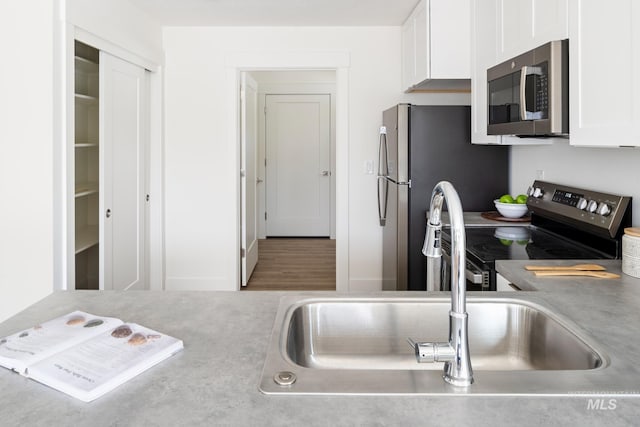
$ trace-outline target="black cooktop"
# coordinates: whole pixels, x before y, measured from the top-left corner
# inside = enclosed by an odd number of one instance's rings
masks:
[[[555,259],[603,259],[611,257],[601,252],[534,226],[510,226],[506,227],[465,227],[467,258],[476,264],[492,264],[497,260],[526,260]],[[443,240],[450,243],[451,240],[448,229],[443,229]]]

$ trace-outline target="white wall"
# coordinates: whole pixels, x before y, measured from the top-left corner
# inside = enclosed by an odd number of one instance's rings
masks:
[[[537,170],[544,170],[544,180],[551,182],[598,191],[633,197],[633,225],[640,225],[640,149],[635,148],[591,148],[573,147],[567,142],[556,142],[552,145],[544,146],[512,146],[511,151],[511,186],[510,190],[512,194],[523,193],[536,178]]]
[[[252,51],[347,51],[350,56],[348,106],[349,199],[349,285],[351,289],[380,289],[381,263],[381,234],[377,216],[375,175],[364,174],[365,160],[377,160],[378,128],[383,110],[402,100],[410,100],[417,103],[468,103],[468,96],[418,95],[403,95],[400,86],[400,27],[280,27],[198,28],[174,27],[163,30],[166,64],[165,84],[166,230],[166,289],[237,289],[236,258],[228,249],[236,247],[237,236],[235,226],[239,214],[234,187],[230,184],[236,180],[235,142],[227,137],[230,112],[226,103],[227,89],[225,58],[232,53]]]
[[[266,71],[252,71],[251,74],[258,84],[265,85],[299,84],[314,83],[335,83],[336,78],[335,71],[329,70],[274,70]]]
[[[140,57],[151,61],[157,64],[161,64],[163,59],[162,48],[162,30],[160,25],[145,12],[132,4],[127,0],[66,0],[66,21],[108,42]],[[109,52],[117,56],[119,52]]]
[[[0,1],[0,49],[4,60],[0,72],[0,322],[53,291],[53,156],[54,138],[53,107],[54,103],[53,56],[53,32],[56,2],[50,0]]]

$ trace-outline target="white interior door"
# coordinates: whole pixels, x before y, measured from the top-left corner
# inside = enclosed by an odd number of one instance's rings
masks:
[[[330,236],[330,174],[330,95],[306,95],[266,95],[266,102],[266,192],[267,236]]]
[[[100,289],[144,289],[146,285],[144,262],[145,246],[144,208],[145,186],[144,161],[146,129],[146,104],[147,94],[145,69],[100,51],[100,210]]]
[[[257,212],[258,206],[257,192],[258,178],[257,150],[258,116],[257,112],[258,100],[257,83],[246,73],[242,73],[241,94],[241,215],[242,219],[241,240],[242,250],[241,285],[245,287],[258,261],[258,240],[257,236],[258,230]]]

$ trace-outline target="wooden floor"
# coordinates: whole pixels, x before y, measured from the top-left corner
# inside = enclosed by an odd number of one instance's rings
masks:
[[[335,290],[336,267],[335,262],[335,240],[315,238],[270,238],[263,240],[259,240],[258,246],[259,260],[247,286],[242,290]]]

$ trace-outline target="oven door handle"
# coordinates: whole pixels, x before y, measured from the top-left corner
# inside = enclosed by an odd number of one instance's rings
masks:
[[[478,284],[483,285],[483,276],[481,272],[477,272],[472,271],[465,265],[465,276],[468,281],[474,284]],[[451,265],[451,257],[443,250],[442,255],[448,265]]]
[[[465,269],[465,275],[467,279],[468,280],[473,283],[482,285],[483,283],[483,275],[480,273],[473,272],[468,269]]]

